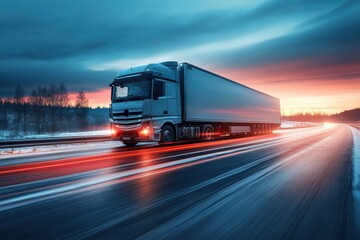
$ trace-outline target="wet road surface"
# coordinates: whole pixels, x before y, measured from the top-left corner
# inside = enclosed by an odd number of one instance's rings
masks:
[[[0,160],[0,239],[205,239],[359,239],[360,221],[360,196],[359,185],[360,161],[360,136],[359,125],[325,124],[311,128],[280,130],[271,135],[161,146],[150,145],[132,148],[110,147],[99,149],[56,152],[38,155],[24,155]]]

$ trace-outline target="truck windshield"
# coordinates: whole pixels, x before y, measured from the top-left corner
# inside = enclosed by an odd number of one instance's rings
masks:
[[[149,99],[151,96],[151,80],[144,80],[128,81],[124,80],[120,85],[116,85],[112,86],[112,101],[125,101],[138,100]]]

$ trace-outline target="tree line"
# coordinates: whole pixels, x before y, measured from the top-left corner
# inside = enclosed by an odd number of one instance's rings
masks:
[[[7,132],[10,137],[32,134],[52,133],[74,131],[82,131],[91,130],[107,123],[108,121],[107,109],[98,110],[94,117],[89,117],[89,113],[94,112],[89,106],[89,102],[84,92],[80,90],[76,98],[75,105],[71,105],[68,92],[65,84],[61,83],[60,85],[56,85],[52,84],[47,87],[43,87],[39,86],[31,91],[30,95],[26,96],[22,86],[18,84],[15,90],[14,97],[6,98],[0,98],[0,131]]]
[[[336,114],[328,115],[330,114],[320,113],[301,113],[289,116],[284,116],[283,115],[282,120],[292,121],[309,122],[324,122],[328,121],[337,122],[349,122],[360,121],[360,108],[357,108],[348,110]]]

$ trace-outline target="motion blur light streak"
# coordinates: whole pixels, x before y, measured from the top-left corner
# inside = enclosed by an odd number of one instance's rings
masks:
[[[41,196],[46,196],[55,194],[59,194],[67,191],[79,189],[87,187],[94,185],[110,182],[117,183],[113,180],[116,180],[120,178],[122,179],[135,174],[146,174],[147,172],[164,168],[169,168],[164,171],[173,170],[180,168],[215,160],[227,157],[232,156],[232,154],[240,154],[255,151],[266,148],[272,147],[276,145],[281,144],[285,141],[288,143],[291,141],[297,141],[301,137],[308,135],[310,133],[301,133],[296,136],[290,136],[283,139],[276,140],[272,140],[268,143],[262,143],[252,146],[232,149],[219,152],[203,154],[207,152],[203,150],[199,151],[196,151],[189,154],[199,153],[204,153],[200,156],[196,157],[192,157],[173,161],[169,163],[160,163],[160,164],[143,167],[136,170],[131,170],[120,173],[109,174],[98,178],[94,178],[90,181],[84,182],[78,181],[70,185],[62,186],[57,189],[52,189],[34,194],[34,193],[22,197],[18,199],[14,198],[11,202],[15,202],[36,198],[40,195]],[[171,158],[174,159],[178,156],[190,155],[187,153],[186,154],[172,155]],[[9,204],[5,199],[4,203],[0,201],[0,206]],[[160,157],[156,160],[164,159]],[[321,128],[317,130],[324,131]],[[146,159],[146,161],[155,161]],[[218,148],[219,151],[222,148]]]
[[[51,221],[61,221],[66,224],[55,224],[44,233],[46,238],[110,238],[116,236],[127,236],[131,238],[205,238],[210,236],[218,238],[235,238],[240,237],[244,239],[292,238],[301,239],[317,236],[321,239],[336,238],[358,239],[356,233],[357,226],[352,213],[352,206],[357,207],[348,196],[350,189],[355,195],[357,183],[352,182],[348,172],[355,160],[353,143],[360,130],[341,124],[332,124],[328,126],[324,124],[308,128],[279,130],[275,136],[263,136],[151,148],[135,148],[130,151],[123,149],[110,149],[101,154],[92,157],[102,162],[102,157],[109,158],[114,157],[113,165],[108,167],[99,165],[99,169],[93,170],[80,169],[56,178],[55,171],[47,171],[49,175],[44,175],[36,170],[19,173],[0,174],[2,184],[13,182],[15,177],[18,184],[10,184],[1,188],[0,213],[0,230],[13,239],[28,236],[38,237],[39,229]],[[55,165],[57,170],[74,169],[73,165]],[[39,180],[30,182],[25,181],[31,176],[41,174]],[[46,165],[58,161],[54,159],[40,163]],[[19,225],[24,226],[21,232],[16,230]],[[79,160],[75,158],[65,160],[70,162]],[[59,152],[58,159],[65,158]]]
[[[323,123],[325,127],[330,128],[335,126],[335,124],[333,123],[326,122],[324,123]]]
[[[0,167],[0,175],[5,174],[36,170],[42,169],[53,168],[70,165],[80,166],[83,169],[89,168],[83,163],[97,162],[107,160],[111,160],[115,162],[119,157],[112,154],[109,154],[102,157],[95,156],[75,159],[71,161],[67,160],[56,160],[49,163],[38,162],[34,163],[27,164],[23,164],[7,167]],[[192,149],[194,145],[190,145],[188,146],[172,146],[166,147],[162,149],[151,149],[141,150],[141,157],[144,153],[146,154],[153,153],[170,152],[174,152],[175,150]],[[314,131],[310,131],[308,130],[298,134],[295,136],[288,136],[286,140],[296,139],[301,136],[314,134]],[[205,142],[203,143],[197,143],[195,146],[198,147],[206,146],[217,145],[216,142]],[[129,152],[131,153],[121,155],[121,157],[126,157],[135,156],[140,153],[133,153]],[[185,153],[187,154],[173,155],[170,157],[172,158],[185,155],[189,155],[189,153]],[[225,147],[218,147],[214,150],[221,150],[230,146]],[[194,153],[203,153],[207,151],[202,150],[193,152]],[[278,138],[272,138],[271,141],[275,143]],[[254,144],[263,142],[262,140],[258,141],[252,142]],[[231,140],[226,142],[230,143],[239,140]],[[320,132],[324,130],[320,128],[316,130],[320,133]],[[243,144],[237,144],[233,146],[240,146]],[[106,163],[101,163],[102,166]],[[111,162],[110,165],[114,165]]]

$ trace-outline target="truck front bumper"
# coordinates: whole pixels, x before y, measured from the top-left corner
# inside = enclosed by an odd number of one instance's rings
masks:
[[[127,141],[148,142],[156,142],[160,141],[160,134],[158,130],[153,128],[150,123],[147,123],[143,124],[138,128],[133,129],[129,130],[122,129],[121,126],[120,126],[115,123],[110,123],[111,134],[111,138],[114,139],[118,139],[122,141]]]

